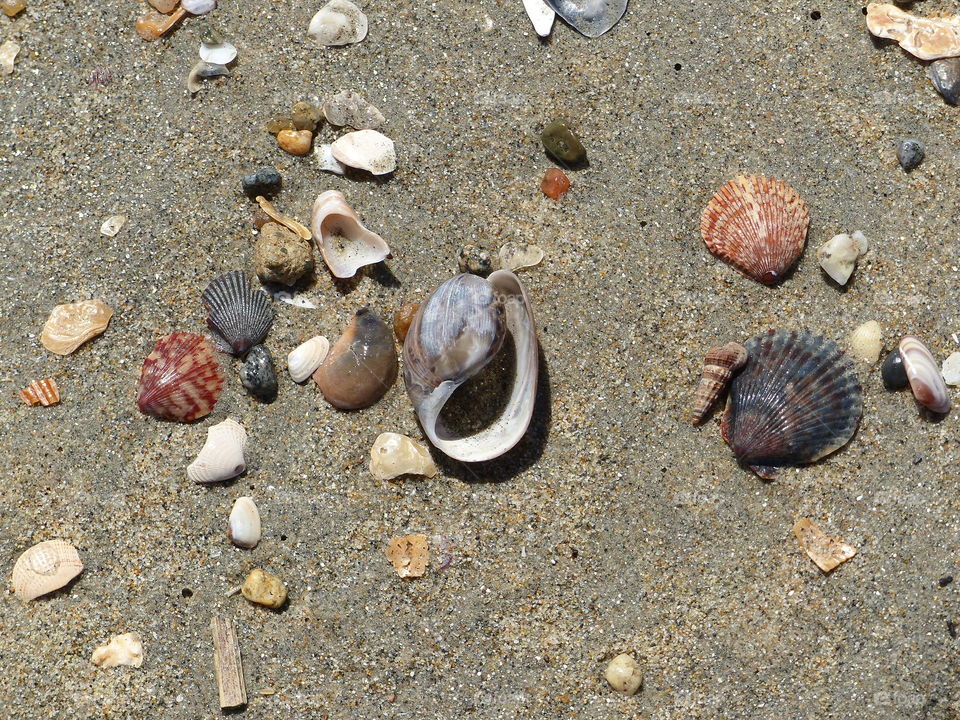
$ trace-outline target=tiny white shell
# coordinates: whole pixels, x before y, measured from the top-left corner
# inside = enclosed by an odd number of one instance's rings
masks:
[[[83,565],[75,548],[70,544],[62,540],[49,540],[37,544],[29,548],[20,555],[13,568],[11,581],[15,593],[20,600],[29,601],[63,587],[83,570]]]
[[[538,246],[526,243],[517,243],[507,242],[499,249],[500,268],[507,270],[514,271],[519,269],[533,267],[539,264],[544,259],[544,251]]]
[[[956,386],[960,384],[960,352],[953,352],[942,364],[942,374],[945,381],[948,385]]]
[[[541,37],[546,37],[550,35],[555,17],[555,13],[552,8],[548,6],[544,0],[523,0],[523,4],[527,14],[530,19],[537,34]]]
[[[214,44],[208,44],[201,41],[199,52],[200,59],[205,62],[218,65],[227,65],[237,58],[237,50],[231,43],[225,42]]]
[[[294,382],[304,382],[320,367],[329,350],[329,341],[323,336],[316,336],[300,345],[288,354],[287,359],[288,371]]]
[[[194,15],[204,15],[216,8],[217,4],[216,0],[182,0],[181,4],[184,10]]]
[[[229,418],[208,428],[206,442],[196,459],[187,468],[188,479],[200,484],[220,482],[237,476],[246,469],[244,454],[247,438],[246,430],[237,422]]]
[[[101,234],[109,237],[113,237],[117,235],[127,221],[127,217],[121,214],[109,217],[102,223],[100,230]]]
[[[320,45],[327,46],[341,46],[360,42],[366,37],[368,29],[368,20],[364,13],[353,3],[348,0],[332,0],[312,17],[308,29],[307,34],[310,39]]]
[[[121,665],[135,667],[141,667],[143,660],[143,649],[139,634],[135,632],[112,636],[108,644],[96,648],[91,656],[91,662],[100,667],[109,668]]]
[[[388,174],[395,170],[397,164],[394,143],[391,139],[376,130],[366,129],[345,134],[333,143],[331,147],[333,155],[340,162],[348,166],[364,170],[376,175]]]
[[[901,339],[899,350],[911,389],[917,402],[936,413],[947,413],[951,408],[951,398],[940,370],[931,352],[917,336],[907,335]]]
[[[335,277],[342,278],[353,277],[359,268],[382,261],[391,253],[388,245],[380,236],[364,227],[353,209],[348,205],[344,196],[338,191],[326,191],[318,196],[313,206],[311,216],[311,227],[314,238],[326,264]]]
[[[228,536],[233,544],[240,548],[251,549],[257,546],[261,538],[261,519],[256,505],[252,497],[242,496],[235,501],[229,517],[228,528]]]
[[[344,175],[346,171],[346,167],[334,157],[331,144],[326,143],[324,144],[315,144],[314,155],[317,161],[320,170],[331,172],[338,175]]]
[[[371,450],[370,459],[370,472],[377,480],[388,480],[406,474],[431,477],[437,474],[438,470],[427,448],[408,437],[397,433],[387,432],[379,434]]]
[[[849,337],[848,344],[852,355],[869,363],[876,363],[882,350],[882,329],[878,322],[871,320],[861,325],[854,330]]]
[[[19,52],[20,47],[15,41],[7,40],[0,47],[0,75],[12,74],[14,70],[15,59]]]

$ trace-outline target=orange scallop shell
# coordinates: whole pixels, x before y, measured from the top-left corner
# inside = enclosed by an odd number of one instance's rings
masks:
[[[773,285],[781,281],[803,251],[809,222],[809,214],[806,204],[792,188],[776,178],[740,175],[726,183],[714,196],[701,215],[701,231],[705,243],[712,253],[735,266],[748,277],[767,285]]]
[[[140,411],[163,419],[188,422],[209,414],[215,406],[224,385],[224,377],[217,362],[215,354],[208,341],[202,335],[186,332],[175,332],[159,340],[144,362],[139,380],[137,404]]]

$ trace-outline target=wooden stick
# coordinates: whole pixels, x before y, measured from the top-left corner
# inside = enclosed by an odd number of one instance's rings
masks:
[[[213,617],[211,621],[211,628],[213,637],[215,673],[219,692],[219,701],[221,709],[228,709],[240,707],[246,705],[247,699],[242,668],[240,651],[232,622],[229,618]]]

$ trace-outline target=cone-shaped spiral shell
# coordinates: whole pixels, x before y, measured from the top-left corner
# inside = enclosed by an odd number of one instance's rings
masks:
[[[951,408],[951,398],[940,369],[931,352],[917,336],[908,335],[903,337],[899,345],[899,350],[905,372],[914,396],[919,403],[935,413],[947,413]]]
[[[404,346],[404,378],[407,390],[428,440],[451,458],[467,462],[485,461],[500,456],[517,444],[527,431],[534,409],[538,372],[538,343],[531,306],[517,275],[501,269],[485,279],[469,274],[458,275],[442,284],[421,306],[408,331]],[[459,437],[448,431],[440,417],[441,410],[456,390],[485,367],[503,347],[506,331],[512,335],[516,357],[510,396],[499,417],[487,427],[471,435]]]
[[[732,264],[749,277],[768,286],[781,281],[803,251],[809,222],[809,213],[805,203],[793,189],[778,179],[759,176],[746,176],[740,175],[728,182],[714,195],[701,216],[701,231],[705,243],[712,253]]]
[[[244,453],[247,442],[247,434],[242,425],[228,418],[222,422],[208,428],[206,442],[195,460],[187,468],[188,478],[194,482],[204,484],[225,481],[242,473],[246,468]]]
[[[726,389],[733,375],[744,366],[748,358],[748,353],[742,345],[734,342],[730,342],[723,346],[711,347],[704,358],[703,369],[701,379],[694,394],[691,413],[693,425],[699,424],[705,417],[713,405]]]
[[[318,196],[314,203],[311,216],[311,227],[314,237],[326,264],[334,276],[340,278],[352,278],[360,267],[380,262],[390,254],[389,246],[380,236],[365,228],[352,208],[348,205],[344,196],[338,191],[326,191]]]
[[[780,468],[813,462],[840,448],[853,436],[862,412],[862,391],[851,362],[834,342],[806,331],[771,330],[745,344],[750,357],[745,368],[732,380],[729,398],[722,425],[723,436],[740,462],[750,467],[761,477],[772,479]]]
[[[37,544],[27,549],[17,560],[12,571],[11,583],[18,598],[24,601],[29,601],[63,587],[83,570],[83,565],[76,549],[67,542],[60,540],[49,540]]]
[[[202,293],[202,300],[209,313],[205,321],[213,333],[214,342],[221,351],[239,356],[245,354],[250,348],[264,342],[273,320],[273,311],[268,296],[258,290],[254,290],[249,286],[245,273],[236,269],[213,280]]]
[[[137,405],[141,412],[165,419],[186,422],[205,416],[211,412],[217,401],[224,385],[224,378],[212,349],[204,337],[195,333],[176,332],[159,340],[144,362],[139,379]]]

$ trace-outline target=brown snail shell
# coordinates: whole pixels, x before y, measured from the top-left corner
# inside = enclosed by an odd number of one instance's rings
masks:
[[[738,343],[730,342],[723,346],[712,347],[706,354],[701,379],[694,394],[691,413],[693,425],[701,423],[713,405],[726,389],[733,375],[746,364],[748,357],[746,349]]]

